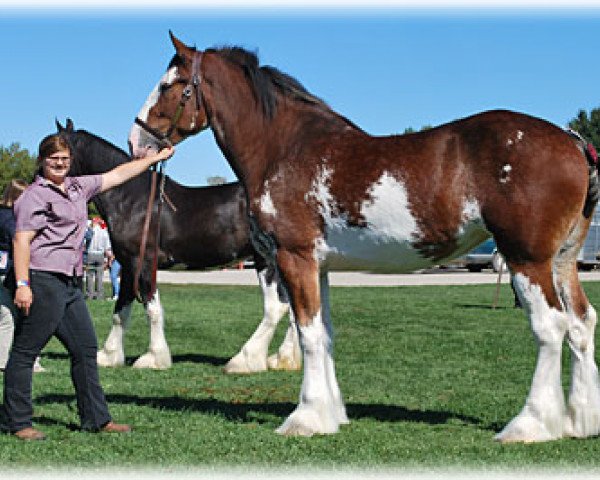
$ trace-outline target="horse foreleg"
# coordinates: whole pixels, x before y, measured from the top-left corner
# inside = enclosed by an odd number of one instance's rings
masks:
[[[129,325],[131,316],[132,301],[127,301],[122,304],[118,300],[113,313],[113,324],[102,349],[97,352],[97,365],[105,367],[111,367],[124,366],[125,362],[124,343],[124,339],[125,333]]]
[[[151,300],[145,306],[150,332],[150,339],[148,352],[139,357],[133,364],[134,368],[168,369],[172,364],[171,354],[164,333],[164,312],[161,304],[158,290],[156,290]]]
[[[565,404],[560,375],[562,343],[567,330],[568,320],[567,316],[561,309],[560,303],[554,287],[550,265],[520,267],[514,277],[514,285],[520,300],[528,315],[534,337],[538,345],[538,357],[528,397],[522,410],[495,438],[502,442],[538,442],[561,438],[564,433]]]
[[[271,268],[266,268],[258,272],[259,283],[263,294],[263,309],[264,313],[263,318],[255,331],[242,348],[235,356],[231,358],[224,368],[225,373],[247,373],[258,372],[267,370],[267,360],[268,348],[280,320],[289,308],[287,303],[282,302],[279,297],[278,288],[278,278]]]
[[[332,340],[328,316],[328,308],[322,309],[321,297],[327,298],[328,286],[326,281],[319,282],[318,265],[311,252],[304,255],[291,254],[282,249],[278,253],[278,263],[288,286],[297,323],[303,355],[304,373],[299,405],[276,431],[281,434],[310,436],[314,434],[330,434],[338,431],[340,423],[347,421],[335,375],[332,357]]]

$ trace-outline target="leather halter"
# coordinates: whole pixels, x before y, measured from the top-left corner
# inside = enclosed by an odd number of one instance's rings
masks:
[[[136,116],[134,122],[158,141],[160,146],[171,146],[170,137],[174,130],[178,128],[177,125],[183,113],[185,106],[190,99],[193,92],[195,97],[196,107],[194,118],[195,122],[202,106],[202,96],[200,88],[201,80],[200,68],[202,56],[202,52],[195,52],[192,61],[191,76],[182,92],[181,97],[175,112],[171,119],[169,127],[165,133],[163,133],[147,124],[147,123]]]

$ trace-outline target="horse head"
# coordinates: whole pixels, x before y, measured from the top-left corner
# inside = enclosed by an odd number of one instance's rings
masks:
[[[168,66],[167,70],[148,97],[137,117],[130,133],[129,142],[131,152],[134,157],[142,157],[151,152],[156,152],[166,145],[171,144],[176,144],[208,127],[208,119],[202,98],[202,86],[201,63],[203,52],[187,46],[169,32],[171,39],[176,51]]]

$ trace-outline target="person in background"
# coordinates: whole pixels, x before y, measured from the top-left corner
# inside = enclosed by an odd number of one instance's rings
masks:
[[[93,229],[92,237],[87,252],[86,287],[87,299],[104,299],[104,294],[103,276],[105,265],[107,265],[112,254],[109,236],[107,230],[102,227],[102,220],[99,216],[92,219]]]
[[[79,281],[83,271],[81,250],[85,231],[88,201],[95,195],[121,184],[145,171],[152,165],[173,155],[174,148],[168,147],[153,155],[123,163],[107,173],[76,177],[68,177],[71,161],[71,153],[67,140],[59,134],[46,136],[40,143],[38,156],[39,174],[14,205],[16,229],[13,245],[16,284],[15,303],[22,313],[19,317],[12,348],[4,375],[3,405],[4,411],[4,428],[21,440],[43,440],[46,436],[32,426],[32,371],[35,358],[53,335],[67,348],[71,363],[71,378],[74,385],[81,428],[86,431],[123,433],[131,431],[131,426],[113,423],[100,382],[97,363],[97,338]]]
[[[116,257],[112,254],[109,264],[109,271],[112,290],[112,295],[111,300],[117,300],[120,290],[120,276],[121,266]]]
[[[29,184],[21,179],[12,179],[6,187],[0,205],[0,371],[4,371],[13,339],[14,327],[14,319],[16,315],[12,292],[4,286],[5,281],[9,284],[14,284],[12,252],[13,248],[12,244],[15,231],[15,221],[13,209],[13,204]],[[34,362],[34,372],[41,372],[45,370],[40,363],[39,355]]]

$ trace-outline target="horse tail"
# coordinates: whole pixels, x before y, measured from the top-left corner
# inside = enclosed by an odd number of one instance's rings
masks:
[[[596,150],[592,143],[587,141],[576,131],[570,129],[566,131],[576,140],[577,146],[585,156],[588,164],[588,187],[586,199],[583,210],[583,214],[585,218],[589,218],[592,214],[597,204],[600,197],[600,180],[598,174],[598,155]]]

